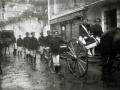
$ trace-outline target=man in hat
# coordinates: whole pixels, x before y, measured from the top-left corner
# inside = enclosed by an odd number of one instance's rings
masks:
[[[24,37],[23,41],[23,45],[25,54],[26,60],[27,58],[27,63],[29,63],[30,54],[29,47],[29,43],[30,39],[29,34],[30,33],[26,32],[26,37]]]
[[[99,37],[100,39],[102,32],[103,34],[102,28],[100,24],[101,20],[97,18],[96,20],[95,18],[95,23],[96,24],[92,25],[91,29],[91,33],[95,38]]]
[[[54,31],[54,35],[52,39],[51,38],[51,42],[50,47],[53,60],[53,63],[55,68],[55,72],[59,74],[60,74],[61,67],[60,64],[60,52],[61,54],[60,49],[60,45],[64,43],[66,44],[66,42],[59,37],[59,32],[58,31]]]
[[[38,42],[37,38],[33,37],[35,36],[35,32],[33,32],[31,33],[32,37],[30,39],[30,43],[29,44],[30,48],[29,46],[31,56],[30,63],[32,64],[36,64],[36,50],[38,50],[39,43]]]
[[[79,31],[79,35],[82,36],[80,37],[87,40],[84,40],[83,43],[84,44],[88,43],[89,40],[88,39],[90,39],[90,32],[91,28],[89,23],[88,25],[88,20],[86,19],[84,19],[82,25],[81,23],[79,29],[80,27]]]
[[[13,34],[12,40],[13,48],[13,53],[15,56],[17,51],[16,38],[14,34]]]
[[[100,24],[101,20],[97,18],[95,19],[95,23],[96,24],[92,25],[90,33],[91,33],[91,34],[95,39],[97,43],[100,43],[100,38],[102,34],[103,33],[102,28]],[[95,48],[92,48],[91,51],[94,56],[95,53]]]
[[[45,39],[46,43],[46,47],[50,47],[50,42],[53,37],[52,36],[50,31],[48,29],[47,34],[47,35]]]
[[[38,39],[39,45],[40,57],[42,58],[43,51],[45,44],[45,37],[43,35],[43,31],[42,33],[41,31],[40,36]],[[41,61],[42,63],[42,60]]]
[[[22,40],[21,35],[19,35],[19,38],[17,40],[17,44],[18,52],[18,56],[21,55],[22,55],[22,51],[23,43],[23,38]]]
[[[89,50],[92,48],[96,46],[97,45],[95,39],[94,38],[90,36],[90,34],[91,28],[89,23],[88,25],[88,20],[86,19],[84,19],[82,24],[80,24],[79,29],[79,33],[80,37],[79,35],[79,40],[85,45],[88,51],[88,55],[92,55],[91,51]]]

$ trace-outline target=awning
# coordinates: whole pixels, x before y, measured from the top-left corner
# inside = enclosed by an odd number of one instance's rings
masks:
[[[73,19],[77,17],[81,17],[85,16],[86,11],[84,10],[80,10],[82,11],[79,11],[65,15],[58,17],[54,19],[52,19],[50,20],[50,24],[53,24],[62,22],[67,21]]]

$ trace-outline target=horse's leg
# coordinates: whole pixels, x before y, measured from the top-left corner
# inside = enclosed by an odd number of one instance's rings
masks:
[[[109,61],[110,63],[108,65],[108,72],[110,73],[113,67],[114,61],[112,63],[111,60],[114,60],[116,56],[116,53],[113,51],[112,51],[109,57]]]
[[[102,56],[102,65],[103,63],[102,68],[102,80],[105,81],[106,79],[105,74],[107,66],[106,64],[107,62],[108,56]]]
[[[5,58],[7,62],[6,53],[6,45],[4,51],[5,49]]]

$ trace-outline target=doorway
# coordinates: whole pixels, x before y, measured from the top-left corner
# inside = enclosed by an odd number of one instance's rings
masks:
[[[109,29],[117,27],[117,10],[115,9],[111,9],[113,10],[109,10],[105,11],[106,17],[106,29],[109,30]]]

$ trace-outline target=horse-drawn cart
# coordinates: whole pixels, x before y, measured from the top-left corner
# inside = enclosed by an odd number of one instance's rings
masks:
[[[79,38],[73,38],[68,42],[67,46],[66,55],[66,59],[68,66],[70,70],[75,76],[81,78],[79,77],[84,77],[86,74],[88,69],[88,65],[95,62],[96,64],[97,62],[97,65],[101,66],[101,70],[103,74],[103,79],[106,73],[112,73],[119,69],[120,63],[120,59],[119,61],[120,57],[119,55],[120,53],[118,52],[120,49],[120,48],[117,48],[113,50],[113,46],[116,46],[117,47],[120,43],[119,44],[120,40],[120,28],[119,30],[115,29],[115,30],[108,31],[103,33],[103,34],[100,40],[100,43],[95,45],[95,42],[91,44],[85,44],[83,40],[82,42]],[[93,48],[94,48],[98,47],[99,45],[99,50],[98,52],[100,53],[96,53],[95,51],[95,55],[88,55],[88,49]],[[118,36],[117,38],[113,38],[117,36]],[[109,38],[112,37],[112,39]],[[116,32],[117,30],[117,34]],[[86,33],[88,33],[87,31]],[[119,39],[119,43],[118,41]],[[117,41],[117,45],[116,43]]]

